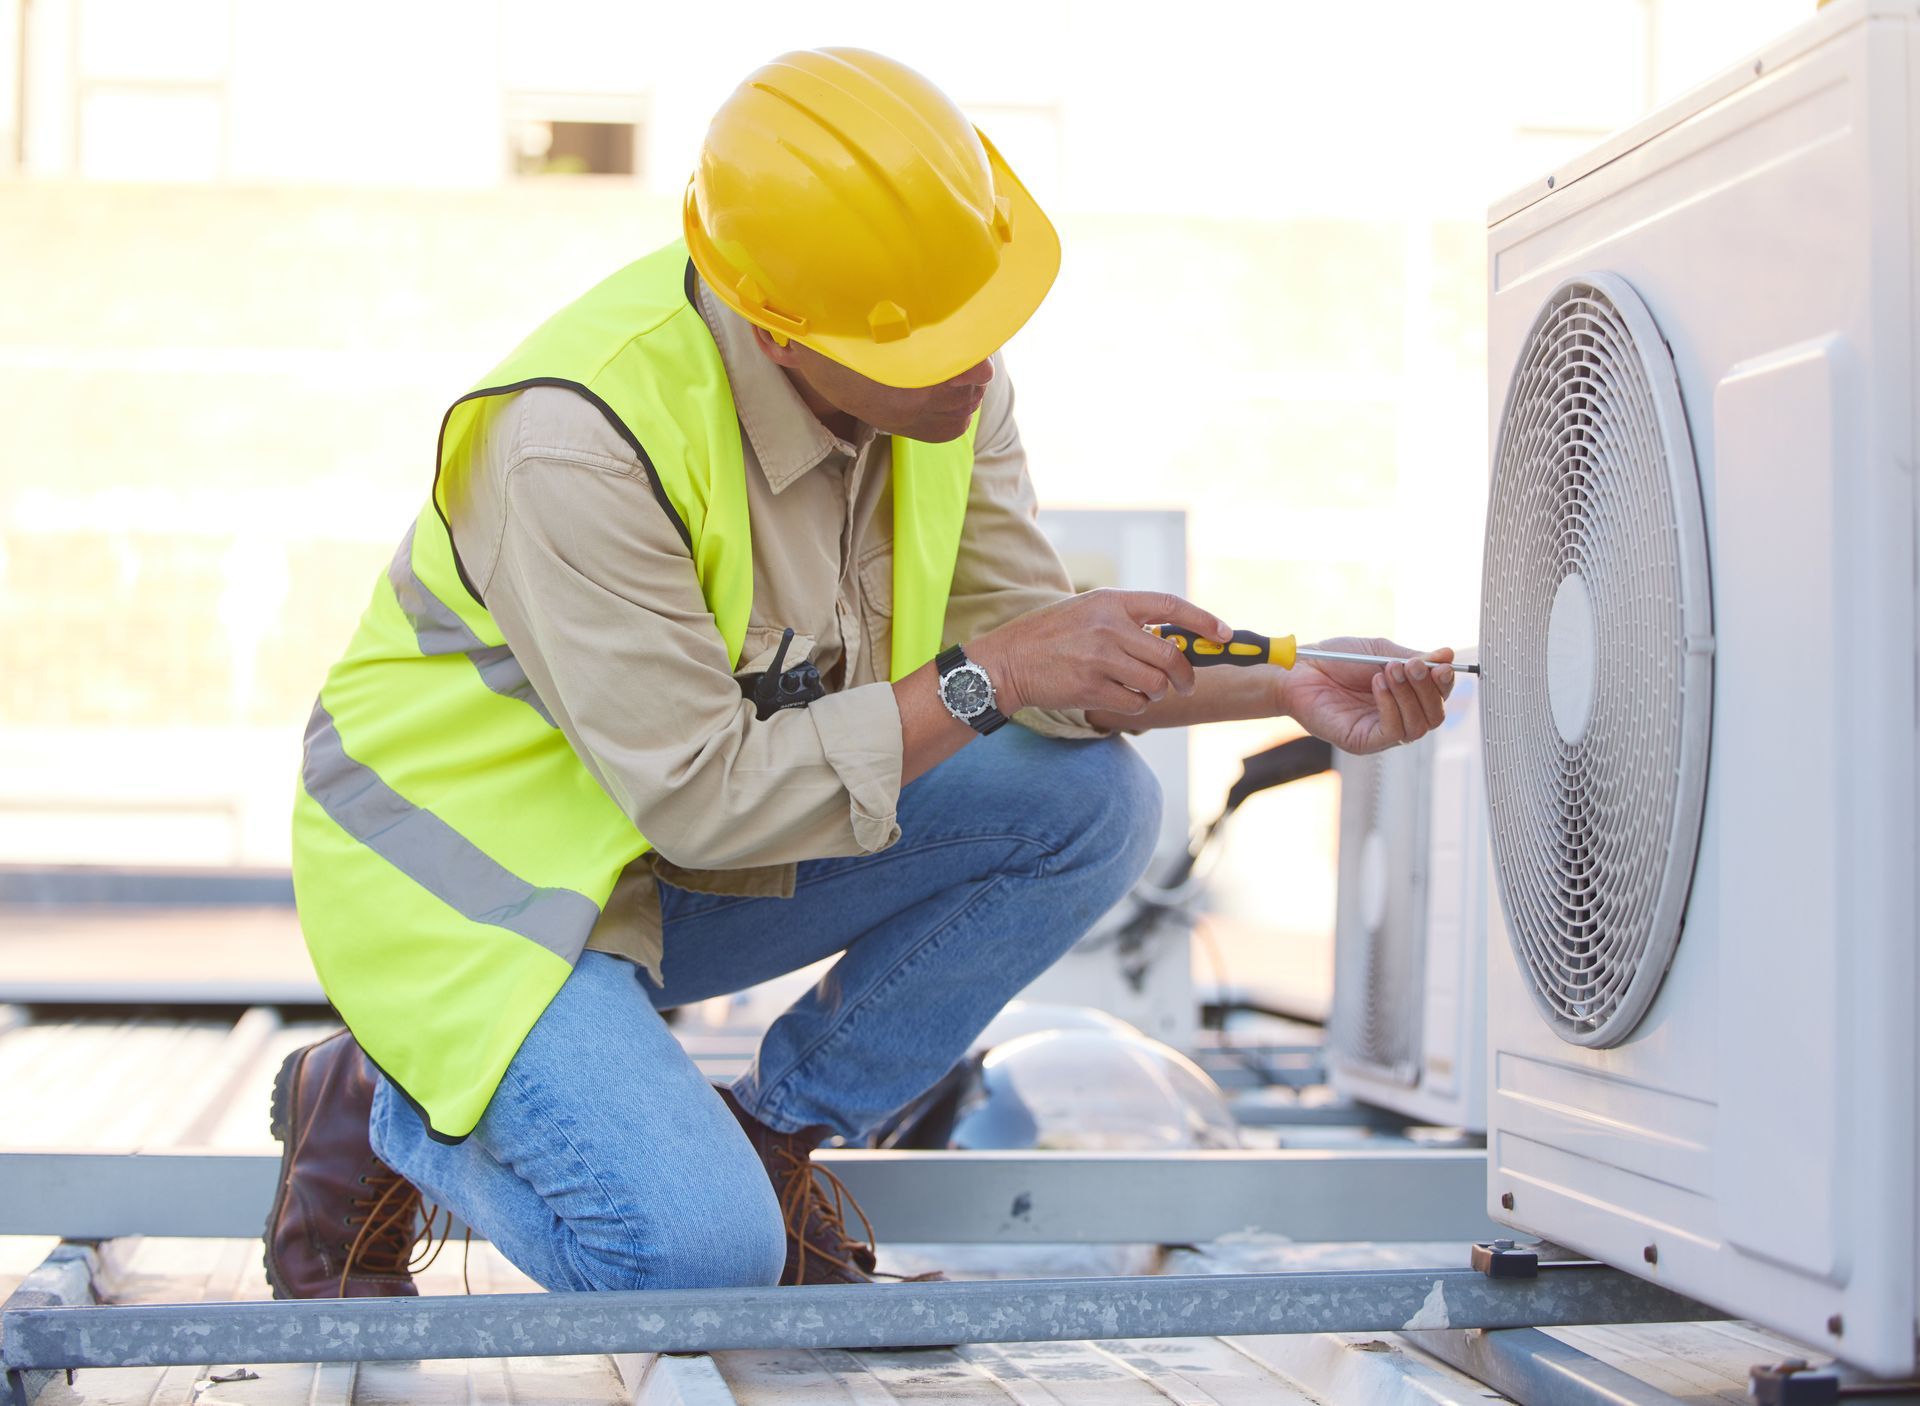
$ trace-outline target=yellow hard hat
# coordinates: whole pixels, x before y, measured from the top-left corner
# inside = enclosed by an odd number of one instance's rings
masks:
[[[1028,320],[1055,279],[1060,255],[1058,236],[1040,208],[985,137],[921,74],[881,55],[854,49],[827,49],[784,54],[750,76],[726,101],[711,124],[684,202],[684,231],[696,269],[721,300],[751,322],[888,386],[919,387],[940,383],[986,359]]]

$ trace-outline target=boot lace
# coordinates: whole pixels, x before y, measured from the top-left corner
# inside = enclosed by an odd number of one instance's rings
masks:
[[[776,1146],[771,1151],[780,1162],[783,1172],[780,1203],[784,1223],[797,1248],[795,1282],[803,1285],[809,1255],[847,1274],[915,1283],[938,1277],[936,1273],[907,1276],[876,1270],[876,1239],[869,1219],[837,1174],[786,1147]],[[857,1241],[849,1234],[845,1216],[849,1210],[858,1220],[864,1234]],[[829,1244],[821,1245],[810,1238],[809,1231],[818,1224]]]
[[[450,1233],[453,1216],[437,1207],[422,1208],[420,1192],[402,1176],[381,1165],[359,1178],[366,1193],[355,1197],[347,1221],[348,1227],[359,1226],[349,1247],[340,1277],[339,1294],[345,1298],[348,1280],[356,1268],[375,1274],[412,1274],[422,1272],[436,1260]]]

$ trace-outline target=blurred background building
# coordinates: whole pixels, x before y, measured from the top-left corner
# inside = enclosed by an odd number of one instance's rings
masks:
[[[1194,598],[1242,625],[1276,632],[1389,634],[1419,646],[1474,640],[1485,461],[1483,214],[1489,203],[1811,12],[1811,0],[1395,0],[1369,4],[982,0],[956,8],[862,1],[671,6],[595,0],[340,0],[319,9],[253,0],[0,0],[0,218],[0,862],[282,867],[300,733],[313,695],[427,486],[441,411],[550,310],[677,231],[679,199],[708,115],[741,76],[782,49],[840,43],[887,51],[930,74],[991,136],[1060,224],[1066,256],[1056,293],[1008,351],[1036,484],[1050,505],[1187,508]],[[1222,922],[1198,950],[1202,980],[1273,970],[1321,984],[1333,906],[1331,779],[1248,807],[1223,872]],[[1195,814],[1214,810],[1240,756],[1281,734],[1280,723],[1208,728],[1191,739]]]

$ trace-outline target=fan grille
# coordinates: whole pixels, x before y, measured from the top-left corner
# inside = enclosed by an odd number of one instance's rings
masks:
[[[1487,528],[1482,607],[1483,719],[1492,848],[1511,941],[1539,1008],[1564,1039],[1606,1047],[1626,1039],[1649,1007],[1675,951],[1692,876],[1704,799],[1710,706],[1711,619],[1699,485],[1671,358],[1649,314],[1629,284],[1604,273],[1561,284],[1539,313],[1514,373],[1499,436]]]

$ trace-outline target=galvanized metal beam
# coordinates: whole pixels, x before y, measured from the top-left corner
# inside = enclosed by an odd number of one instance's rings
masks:
[[[1679,1400],[1622,1370],[1531,1327],[1493,1331],[1415,1331],[1402,1334],[1409,1343],[1483,1382],[1521,1406],[1682,1406]]]
[[[1229,1109],[1235,1121],[1243,1127],[1344,1127],[1386,1133],[1401,1133],[1418,1122],[1398,1112],[1338,1097],[1321,1100],[1303,1099],[1300,1091],[1287,1087],[1265,1086],[1237,1093],[1229,1099]]]
[[[271,1199],[279,1158],[267,1154],[160,1148],[130,1152],[18,1151],[0,1153],[0,1235],[60,1235],[85,1241],[140,1234],[211,1238],[258,1235]]]
[[[499,1295],[462,1297],[21,1309],[0,1318],[8,1371],[137,1365],[359,1361],[782,1348],[867,1348],[1151,1337],[1377,1331],[1427,1327],[1492,1327],[1692,1320],[1716,1317],[1715,1312],[1617,1270],[1565,1269],[1530,1280],[1495,1280],[1469,1270],[1306,1272],[1260,1275],[982,1281],[754,1289]]]
[[[152,1006],[195,1007],[218,1006],[245,1007],[265,1006],[324,1009],[328,1001],[317,980],[301,979],[242,978],[232,980],[210,977],[112,980],[89,975],[70,978],[22,978],[0,975],[0,1001],[44,1007]]]
[[[1733,1381],[1714,1386],[1709,1377],[1727,1372],[1729,1363],[1704,1354],[1697,1359],[1670,1348],[1637,1355],[1671,1377],[1676,1358],[1693,1368],[1685,1376],[1686,1397],[1679,1397],[1544,1332],[1525,1328],[1490,1331],[1414,1331],[1401,1334],[1409,1344],[1480,1380],[1523,1406],[1685,1406],[1707,1399],[1732,1399]],[[1835,1362],[1814,1371],[1839,1386],[1842,1397],[1868,1398],[1894,1406],[1920,1404],[1920,1382],[1877,1379]],[[1737,1370],[1775,1360],[1757,1339],[1744,1343],[1751,1356]],[[1790,1395],[1791,1400],[1816,1400],[1813,1381],[1802,1380],[1806,1395]],[[1742,1396],[1767,1399],[1765,1393],[1751,1380]]]
[[[1288,1150],[1194,1153],[834,1153],[820,1159],[843,1180],[886,1239],[906,1241],[976,1241],[1202,1243],[1227,1234],[1261,1232],[1314,1242],[1447,1240],[1470,1241],[1497,1234],[1485,1215],[1485,1153],[1477,1152]]]
[[[0,1308],[0,1324],[7,1312],[31,1308],[91,1306],[95,1300],[93,1278],[97,1262],[95,1251],[89,1246],[64,1243],[56,1247],[38,1266],[27,1274]],[[10,1368],[8,1387],[13,1406],[28,1406],[52,1379],[52,1370],[30,1371]],[[0,1345],[4,1344],[3,1330],[0,1330]]]
[[[1323,1052],[1316,1046],[1286,1046],[1276,1047],[1223,1045],[1194,1051],[1194,1059],[1225,1090],[1244,1090],[1275,1086],[1301,1088],[1323,1085],[1327,1082]]]
[[[1264,1232],[1304,1241],[1473,1241],[1499,1233],[1485,1216],[1485,1152],[1478,1150],[1334,1151],[1313,1149],[1185,1153],[827,1152],[817,1160],[842,1178],[884,1239],[898,1242],[1201,1243],[1239,1232]],[[279,1159],[274,1154],[155,1148],[137,1153],[42,1151],[0,1152],[0,1234],[55,1234],[92,1240],[131,1235],[222,1237],[257,1235],[271,1199]]]
[[[0,864],[0,906],[48,908],[119,906],[138,908],[256,906],[293,907],[294,893],[290,872],[270,870],[244,871],[226,869],[128,868],[86,865],[46,866]]]

